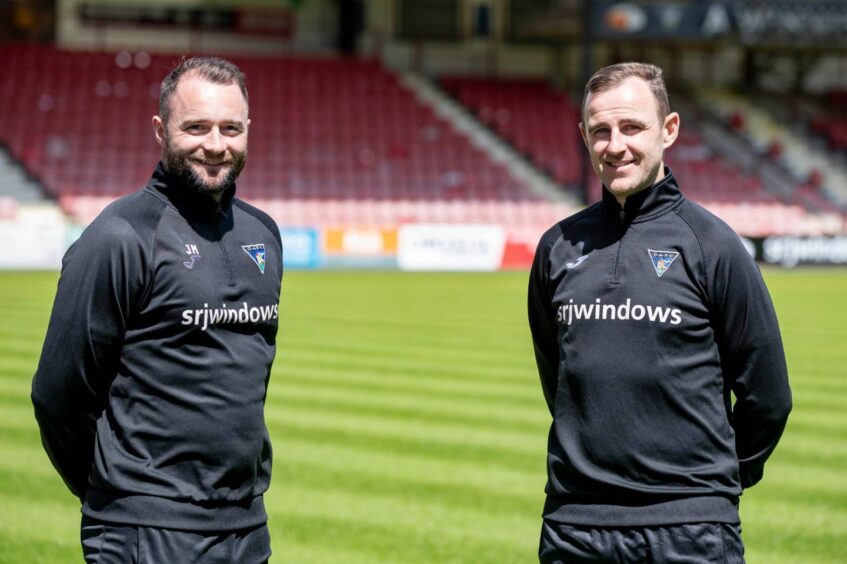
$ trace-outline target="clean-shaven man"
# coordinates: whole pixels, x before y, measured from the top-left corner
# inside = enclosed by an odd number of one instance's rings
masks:
[[[548,478],[539,556],[541,563],[744,562],[738,507],[741,491],[756,484],[784,429],[792,403],[777,318],[760,272],[738,237],[725,223],[684,197],[662,157],[678,136],[681,118],[670,109],[661,70],[651,64],[623,63],[600,69],[586,85],[580,128],[594,170],[603,183],[602,200],[552,227],[540,240],[530,277],[528,303],[529,320],[543,392],[553,418],[548,438]]]

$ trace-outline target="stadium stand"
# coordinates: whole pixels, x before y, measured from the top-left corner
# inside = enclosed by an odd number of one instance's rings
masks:
[[[832,90],[824,96],[818,112],[809,119],[809,127],[813,133],[820,136],[826,140],[830,149],[843,153],[847,153],[847,91],[837,90]]]
[[[280,223],[293,224],[333,221],[352,223],[375,220],[396,223],[412,219],[419,221],[472,221],[490,217],[502,219],[542,214],[545,219],[563,210],[547,210],[540,198],[456,132],[400,84],[396,76],[375,62],[330,58],[235,58],[250,81],[251,120],[250,164],[239,181],[239,192],[245,199],[265,202]],[[66,211],[85,224],[108,202],[144,184],[159,153],[148,124],[156,109],[159,81],[177,57],[142,53],[71,52],[45,47],[10,45],[2,46],[2,59],[11,62],[0,95],[0,121],[8,124],[10,150],[61,204]]]
[[[798,182],[795,193],[788,199],[767,189],[766,182],[755,170],[745,170],[734,165],[712,149],[702,134],[700,120],[695,118],[698,109],[682,105],[688,110],[684,115],[680,138],[668,152],[666,162],[673,170],[690,198],[717,212],[739,231],[752,235],[771,234],[784,229],[795,229],[815,233],[840,229],[841,217],[812,217],[819,212],[841,215],[834,205],[821,195],[813,184]],[[440,79],[443,88],[468,107],[481,121],[500,134],[520,152],[560,183],[574,187],[579,181],[579,159],[583,148],[578,136],[579,106],[566,95],[555,91],[547,82],[539,80],[510,80],[451,76]],[[743,129],[744,116],[736,114],[736,129]]]
[[[726,91],[701,91],[698,97],[702,104],[718,115],[740,135],[748,139],[760,153],[783,168],[794,184],[793,202],[814,210],[837,213],[847,205],[847,171],[836,163],[829,152],[813,144],[804,130],[802,116],[811,114],[808,123],[808,132],[823,134],[829,142],[830,149],[837,150],[838,125],[842,120],[847,125],[847,118],[841,117],[844,110],[834,107],[828,110],[811,108],[807,103],[795,98],[773,94],[743,96]],[[835,96],[827,99],[836,101],[840,99]]]
[[[463,103],[471,107],[481,120],[500,133],[518,149],[564,185],[576,185],[580,180],[579,163],[583,146],[578,134],[579,106],[565,95],[554,91],[547,82],[538,80],[502,80],[450,77],[442,80],[444,87]],[[696,199],[704,201],[770,201],[755,178],[746,177],[717,159],[701,139],[696,129],[686,120],[680,139],[669,152],[668,161],[678,175],[686,178],[686,190]]]
[[[397,225],[409,222],[485,223],[547,226],[574,211],[571,204],[546,200],[473,143],[418,98],[395,74],[376,62],[333,57],[235,57],[251,83],[251,161],[239,182],[239,195],[267,209],[281,225]],[[113,199],[144,184],[159,154],[150,129],[150,117],[156,113],[159,81],[178,56],[122,51],[117,53],[69,51],[46,46],[7,44],[0,47],[0,57],[8,62],[7,77],[0,86],[0,122],[7,124],[0,136],[10,153],[77,222],[85,224]],[[484,123],[558,183],[576,194],[582,146],[577,134],[578,105],[542,81],[450,78],[440,83]],[[683,137],[667,158],[692,199],[721,210],[739,232],[759,235],[802,228],[804,233],[831,232],[832,217],[820,221],[807,217],[815,189],[807,188],[807,198],[788,203],[774,196],[759,176],[730,165],[713,152],[693,121],[686,120]]]
[[[580,180],[580,157],[583,146],[575,127],[579,120],[579,107],[566,96],[554,91],[545,80],[502,80],[479,78],[446,77],[441,80],[442,86],[461,103],[472,109],[481,121],[497,132],[539,167],[561,184],[568,186],[576,185]]]
[[[25,171],[14,161],[2,147],[0,147],[0,200],[13,201],[17,203],[28,203],[41,202],[44,198],[39,186],[33,179],[29,178]]]
[[[33,175],[40,178],[48,194],[56,198],[77,194],[117,196],[142,183],[149,176],[151,159],[156,159],[157,149],[151,136],[150,117],[156,108],[153,74],[161,74],[162,60],[156,65],[148,58],[129,56],[129,66],[121,67],[125,59],[113,53],[74,53],[43,46],[6,45],[1,48],[3,61],[7,61],[8,76],[0,88],[0,119],[7,124],[3,139],[13,156],[22,162]]]

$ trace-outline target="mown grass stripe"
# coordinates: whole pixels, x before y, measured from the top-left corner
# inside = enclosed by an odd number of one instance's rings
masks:
[[[0,356],[0,371],[11,376],[27,376],[31,379],[35,372],[37,364],[33,364],[31,356],[30,358],[23,357]]]
[[[424,401],[416,395],[407,395],[387,394],[381,397],[366,389],[349,389],[333,387],[316,393],[317,390],[298,387],[281,390],[274,398],[283,406],[287,404],[338,413],[348,412],[352,413],[375,412],[418,420],[438,420],[499,428],[507,426],[513,428],[525,428],[535,432],[545,429],[549,426],[549,418],[534,408],[516,410],[511,402],[496,403],[488,401],[483,404],[477,402],[471,403],[458,398],[445,397],[436,401]]]
[[[847,398],[843,397],[833,397],[831,393],[816,391],[805,390],[801,395],[794,394],[794,405],[795,409],[799,407],[803,411],[829,412],[838,413],[844,412],[847,408]]]
[[[846,514],[844,510],[835,510],[825,507],[818,507],[814,501],[791,499],[783,500],[777,496],[754,501],[742,499],[741,511],[749,562],[810,563],[847,562],[847,548],[843,543]]]
[[[374,524],[366,521],[343,518],[335,515],[312,515],[299,512],[284,530],[279,549],[273,549],[280,562],[343,562],[347,564],[431,564],[435,562],[443,564],[501,563],[506,564],[532,561],[534,550],[530,545],[518,550],[500,535],[492,539],[475,539],[464,536],[456,538],[443,535],[444,526],[434,530],[422,518],[416,525],[403,527],[388,523]],[[326,546],[340,546],[338,553],[328,550]],[[336,531],[344,531],[343,535],[338,535]]]
[[[510,534],[514,534],[514,530],[532,530],[537,534],[535,523],[528,524],[524,519],[538,508],[527,506],[525,512],[506,516],[493,515],[474,505],[456,506],[443,499],[423,496],[416,496],[414,492],[372,494],[344,488],[331,482],[305,488],[302,496],[298,492],[291,496],[300,498],[290,509],[296,518],[313,516],[320,517],[331,517],[336,519],[392,528],[403,538],[403,533],[414,536],[423,530],[429,535],[438,534],[442,542],[459,539],[486,541],[498,545]],[[483,522],[489,526],[496,525],[500,534],[493,540],[490,528],[467,526]],[[309,498],[318,498],[323,496],[332,503],[302,503]],[[537,538],[531,543],[523,541],[528,546],[537,545]],[[359,509],[367,506],[370,510],[363,514]],[[514,527],[511,531],[503,530],[504,525]]]
[[[526,273],[503,273],[492,275],[317,272],[288,272],[284,282],[279,349],[265,408],[275,451],[274,483],[266,498],[274,547],[273,562],[426,563],[530,562],[535,559],[545,476],[546,434],[550,419],[538,385],[525,316]],[[766,467],[764,482],[745,492],[741,505],[748,562],[774,564],[843,562],[847,523],[847,501],[843,477],[847,462],[847,349],[843,345],[843,313],[847,308],[847,269],[787,271],[764,269],[780,319],[796,404],[782,443]],[[0,453],[0,562],[79,562],[79,507],[53,470],[41,446],[29,399],[30,380],[35,369],[55,289],[56,273],[0,275]]]
[[[819,440],[814,447],[808,448],[797,448],[796,443],[789,440],[786,440],[784,445],[780,444],[780,449],[777,460],[781,462],[789,462],[802,465],[810,471],[816,468],[828,469],[833,467],[840,468],[847,468],[847,453],[843,452],[828,450],[827,445],[832,441],[828,440]]]
[[[9,377],[0,378],[0,396],[16,400],[21,404],[24,400],[28,401],[31,393],[31,378],[20,378],[16,375],[6,373]],[[1,365],[3,360],[0,360]]]
[[[78,547],[80,515],[79,510],[71,511],[66,510],[69,503],[76,505],[75,500],[69,492],[56,495],[50,500],[45,499],[32,504],[29,490],[13,494],[5,492],[0,496],[0,506],[4,507],[0,514],[0,530],[5,534],[14,535],[20,538],[42,541],[61,539],[68,546]],[[76,558],[68,558],[60,562],[74,562],[80,560],[78,555]],[[32,562],[36,561],[27,559],[20,562]]]
[[[537,404],[540,391],[520,386],[505,386],[501,384],[489,386],[474,381],[468,382],[458,378],[452,379],[443,376],[438,379],[427,378],[426,373],[420,374],[413,370],[399,374],[395,371],[360,367],[343,369],[334,364],[321,363],[319,366],[305,365],[289,368],[290,371],[279,376],[291,385],[312,386],[320,385],[351,386],[371,386],[374,392],[381,390],[392,392],[426,394],[433,397],[454,396],[465,396],[470,401],[482,401],[486,399],[513,400],[519,407],[522,403]],[[378,378],[383,374],[390,374],[389,378],[385,379]]]
[[[391,434],[367,433],[359,431],[353,432],[345,428],[332,427],[326,428],[318,428],[308,425],[279,421],[272,425],[270,432],[272,437],[303,436],[319,444],[330,445],[338,449],[338,457],[344,457],[346,452],[354,449],[365,448],[373,450],[380,450],[388,455],[416,455],[427,456],[439,461],[480,462],[488,460],[512,471],[521,472],[530,472],[538,469],[538,452],[545,450],[544,442],[528,443],[521,453],[517,454],[511,449],[467,442],[463,443],[455,438],[451,441],[436,441],[431,438],[399,438]]]
[[[512,420],[480,417],[474,418],[455,412],[425,412],[419,409],[411,408],[407,410],[376,408],[366,405],[337,404],[310,402],[291,402],[284,405],[292,411],[306,410],[322,416],[335,418],[339,422],[345,422],[351,418],[366,418],[374,420],[385,420],[388,425],[400,421],[410,425],[460,428],[469,431],[477,431],[511,433],[519,433],[523,435],[544,434],[546,430],[543,425],[534,424],[524,425]]]
[[[446,364],[441,367],[395,362],[350,362],[331,356],[320,357],[316,356],[297,359],[289,359],[277,368],[281,378],[294,378],[306,375],[342,381],[367,378],[381,382],[387,379],[386,386],[402,381],[430,387],[441,385],[447,388],[451,386],[462,386],[483,391],[487,389],[526,393],[538,382],[537,374],[528,370],[516,371],[498,375],[496,368],[488,370],[484,367],[464,367]]]
[[[492,362],[460,364],[448,359],[441,359],[436,354],[424,359],[407,359],[387,356],[378,358],[329,352],[323,354],[311,351],[295,351],[283,356],[280,360],[284,369],[292,363],[302,363],[342,367],[346,366],[363,367],[393,371],[400,369],[404,372],[410,372],[437,379],[446,379],[444,373],[474,376],[481,378],[488,376],[493,380],[508,382],[517,381],[525,382],[528,375],[535,378],[536,373],[531,365],[513,366],[502,366]]]
[[[33,432],[29,442],[25,444],[14,444],[9,442],[4,438],[0,440],[0,448],[3,448],[2,452],[14,452],[14,456],[6,456],[0,457],[0,467],[12,470],[36,472],[57,479],[61,484],[59,477],[52,472],[52,466],[48,458],[41,445],[37,431]]]
[[[847,419],[843,416],[842,412],[836,411],[823,412],[811,411],[795,410],[790,417],[786,431],[786,434],[799,435],[808,434],[831,437],[833,439],[842,439],[847,438]]]
[[[506,432],[496,430],[471,428],[466,426],[441,422],[423,428],[414,421],[401,417],[378,414],[355,415],[349,414],[342,418],[332,418],[308,408],[300,409],[290,406],[284,412],[270,414],[269,420],[276,424],[283,425],[290,429],[299,429],[306,434],[317,431],[336,431],[341,427],[344,434],[381,440],[388,439],[444,448],[455,448],[463,446],[482,448],[487,452],[519,454],[532,456],[536,451],[532,448],[538,441],[537,435],[525,432],[512,431]]]
[[[295,339],[284,335],[279,343],[283,350],[296,351],[305,354],[323,354],[330,352],[339,356],[363,357],[370,358],[377,356],[381,358],[394,357],[408,362],[431,358],[435,355],[440,361],[451,362],[474,363],[489,366],[505,366],[511,368],[525,368],[531,364],[531,359],[516,356],[513,351],[504,350],[499,348],[495,350],[481,349],[471,349],[459,346],[430,345],[400,341],[389,344],[368,339],[355,338],[333,343],[331,349],[324,344],[305,338]],[[531,347],[530,343],[525,343],[527,351]]]
[[[344,483],[351,490],[363,495],[386,496],[395,496],[399,498],[418,497],[442,504],[448,507],[455,506],[469,508],[492,515],[508,516],[537,509],[537,498],[538,490],[517,495],[498,489],[496,496],[487,484],[474,481],[472,476],[464,476],[462,483],[457,484],[434,480],[419,475],[411,480],[408,474],[366,471],[362,469],[329,469],[323,465],[312,462],[299,464],[296,472],[287,475],[306,487],[319,488],[329,483]]]
[[[527,352],[531,353],[532,349],[528,334],[515,335],[505,338],[488,335],[482,338],[480,331],[474,331],[478,337],[455,338],[435,337],[413,332],[404,332],[395,328],[388,328],[373,332],[368,332],[358,329],[344,330],[328,330],[319,326],[309,327],[296,327],[300,334],[320,333],[323,338],[313,342],[312,347],[325,350],[334,350],[331,343],[340,342],[348,346],[355,346],[361,343],[363,347],[377,348],[377,354],[381,354],[379,349],[392,350],[396,347],[405,347],[412,343],[420,349],[427,349],[436,353],[443,351],[452,356],[459,355],[473,351],[484,357],[481,352],[488,349],[497,350],[488,358],[494,363],[498,358],[505,359],[507,354],[512,357],[511,362],[525,362]],[[285,348],[287,341],[287,334],[283,331],[278,337],[278,344]],[[292,351],[296,349],[297,342],[291,344]]]
[[[539,441],[539,451],[533,466],[528,469],[509,468],[500,464],[500,459],[439,459],[415,452],[389,452],[377,445],[363,441],[357,444],[355,449],[345,448],[340,451],[337,444],[311,441],[309,437],[285,433],[283,446],[276,451],[281,464],[277,470],[287,475],[300,471],[301,465],[308,466],[318,464],[328,469],[357,471],[362,470],[375,473],[408,475],[409,479],[421,477],[455,485],[483,486],[518,495],[529,492],[534,496],[542,489],[546,478],[545,469],[546,453],[543,444]]]
[[[47,529],[49,536],[42,536],[36,539],[29,535],[23,535],[16,533],[9,533],[0,519],[0,562],[7,563],[18,563],[25,562],[41,564],[49,564],[82,561],[82,553],[78,546],[78,542],[72,541],[80,536],[78,532],[74,533],[69,526],[66,534],[51,528]],[[0,496],[0,505],[18,515],[16,506],[9,506]],[[35,521],[39,524],[36,528],[44,528],[40,521]],[[68,558],[75,554],[78,558]]]
[[[23,402],[16,398],[12,398],[0,411],[0,429],[9,428],[29,428],[36,429],[33,407],[28,397]]]

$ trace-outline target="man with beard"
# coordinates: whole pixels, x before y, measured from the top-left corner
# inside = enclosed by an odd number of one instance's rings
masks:
[[[99,215],[66,254],[40,362],[33,381],[32,396],[45,450],[69,489],[82,503],[82,546],[87,562],[266,562],[271,554],[263,497],[271,477],[271,447],[262,412],[275,348],[283,253],[278,228],[270,217],[235,197],[235,182],[246,161],[249,120],[247,91],[241,71],[228,61],[207,56],[183,60],[162,82],[158,116],[152,118],[155,137],[162,149],[162,159],[145,188],[112,204]]]

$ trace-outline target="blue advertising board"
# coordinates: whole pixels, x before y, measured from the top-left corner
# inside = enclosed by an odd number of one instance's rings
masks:
[[[320,250],[319,233],[316,228],[292,227],[280,227],[280,233],[283,244],[283,263],[285,268],[300,269],[313,269],[319,267],[321,262]]]

